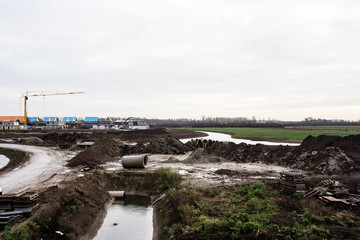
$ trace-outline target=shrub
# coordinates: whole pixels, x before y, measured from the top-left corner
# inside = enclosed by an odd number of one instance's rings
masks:
[[[248,201],[245,203],[245,206],[247,210],[247,212],[251,213],[252,212],[258,212],[262,209],[262,205],[263,205],[261,200],[255,197],[253,198],[252,198]]]
[[[156,193],[160,193],[171,188],[177,188],[179,185],[181,181],[181,176],[177,171],[170,169],[172,168],[167,168],[161,167],[155,171],[153,185],[156,186]]]
[[[313,226],[311,229],[312,233],[313,233],[320,238],[327,238],[331,237],[331,234],[329,230],[325,229],[324,229],[321,227]]]
[[[302,220],[302,224],[306,226],[311,224],[313,220],[313,213],[310,211],[306,212],[305,212],[302,217],[301,222]]]
[[[25,225],[23,225],[11,230],[7,227],[6,226],[1,237],[1,239],[8,240],[20,240],[35,239],[39,239],[38,232],[40,228],[36,223],[30,221]]]
[[[252,233],[257,232],[260,228],[261,226],[262,225],[256,222],[248,221],[250,222],[246,222],[243,226],[243,231],[246,233]]]

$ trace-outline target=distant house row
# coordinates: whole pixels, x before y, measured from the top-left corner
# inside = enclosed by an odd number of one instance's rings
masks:
[[[23,129],[66,129],[70,128],[89,129],[131,129],[129,130],[139,129],[143,130],[149,128],[149,126],[145,120],[134,118],[128,118],[126,119],[109,117],[105,118],[93,117],[77,118],[79,117],[42,117],[44,118],[36,117],[28,117],[28,122],[26,127],[25,124],[25,118],[22,116],[0,116],[0,130]]]

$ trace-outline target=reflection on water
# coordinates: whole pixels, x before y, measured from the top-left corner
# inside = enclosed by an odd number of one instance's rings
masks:
[[[202,131],[198,131],[198,132],[202,132],[208,134],[208,136],[199,138],[193,138],[181,139],[182,142],[185,143],[193,139],[209,139],[217,141],[226,142],[233,142],[237,144],[244,143],[252,145],[258,144],[271,145],[277,146],[278,145],[298,146],[300,145],[296,143],[271,142],[265,141],[255,141],[244,139],[243,139],[231,138],[233,137],[229,134],[219,133]]]
[[[3,155],[0,155],[0,169],[4,167],[8,164],[9,160],[10,159]]]
[[[135,195],[137,196],[126,196],[124,200],[117,200],[112,204],[108,210],[107,215],[105,219],[103,224],[99,230],[97,235],[94,240],[123,239],[130,240],[151,240],[153,233],[153,224],[152,220],[153,216],[153,209],[150,204],[150,197]]]

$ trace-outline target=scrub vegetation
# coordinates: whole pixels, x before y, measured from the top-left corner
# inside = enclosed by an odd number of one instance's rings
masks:
[[[65,234],[63,239],[78,239],[89,231],[98,214],[103,210],[110,197],[106,193],[110,190],[121,190],[143,193],[157,197],[161,193],[166,193],[166,198],[157,203],[154,208],[157,224],[157,236],[161,239],[306,239],[356,239],[360,230],[360,219],[356,211],[341,210],[323,206],[315,200],[305,198],[300,194],[288,195],[279,191],[280,183],[276,181],[258,182],[243,186],[196,187],[189,185],[181,185],[181,177],[177,171],[169,168],[161,168],[153,172],[132,171],[115,173],[111,172],[97,171],[68,183],[62,188],[50,188],[42,193],[41,207],[35,213],[28,222],[12,229],[6,228],[0,237],[7,240],[18,239],[50,239],[54,238],[55,231],[60,230]]]
[[[360,219],[355,215],[345,212],[323,207],[318,203],[304,198],[300,195],[288,196],[275,190],[280,183],[270,183],[258,182],[246,186],[227,188],[220,187],[214,188],[203,188],[185,187],[177,190],[172,188],[168,193],[167,206],[160,214],[172,216],[172,221],[164,228],[163,239],[342,239],[346,238],[355,239],[360,229]]]
[[[350,135],[356,135],[360,133],[360,127],[340,127],[342,126],[334,127],[313,127],[305,126],[307,127],[285,128],[222,128],[215,128],[211,127],[207,128],[185,128],[188,129],[206,131],[218,132],[231,134],[235,138],[242,138],[254,140],[287,141],[300,142],[304,139],[310,135],[313,136],[325,135],[338,136],[344,137]]]

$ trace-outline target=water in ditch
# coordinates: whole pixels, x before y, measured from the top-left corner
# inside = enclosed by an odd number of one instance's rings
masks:
[[[127,196],[122,200],[116,200],[110,207],[107,212],[107,214],[102,225],[94,239],[95,240],[121,239],[142,240],[151,240],[153,235],[153,209],[150,203],[150,198],[146,196],[133,195],[135,196]]]
[[[251,145],[261,144],[266,145],[272,145],[276,146],[281,145],[294,146],[298,146],[301,144],[295,143],[273,142],[263,141],[256,141],[244,139],[240,139],[234,138],[229,134],[220,133],[203,131],[199,131],[197,132],[202,132],[207,134],[208,136],[197,138],[193,138],[181,139],[182,142],[185,143],[192,140],[193,139],[204,139],[209,140],[209,139],[222,142],[233,142],[237,144],[244,143]]]

